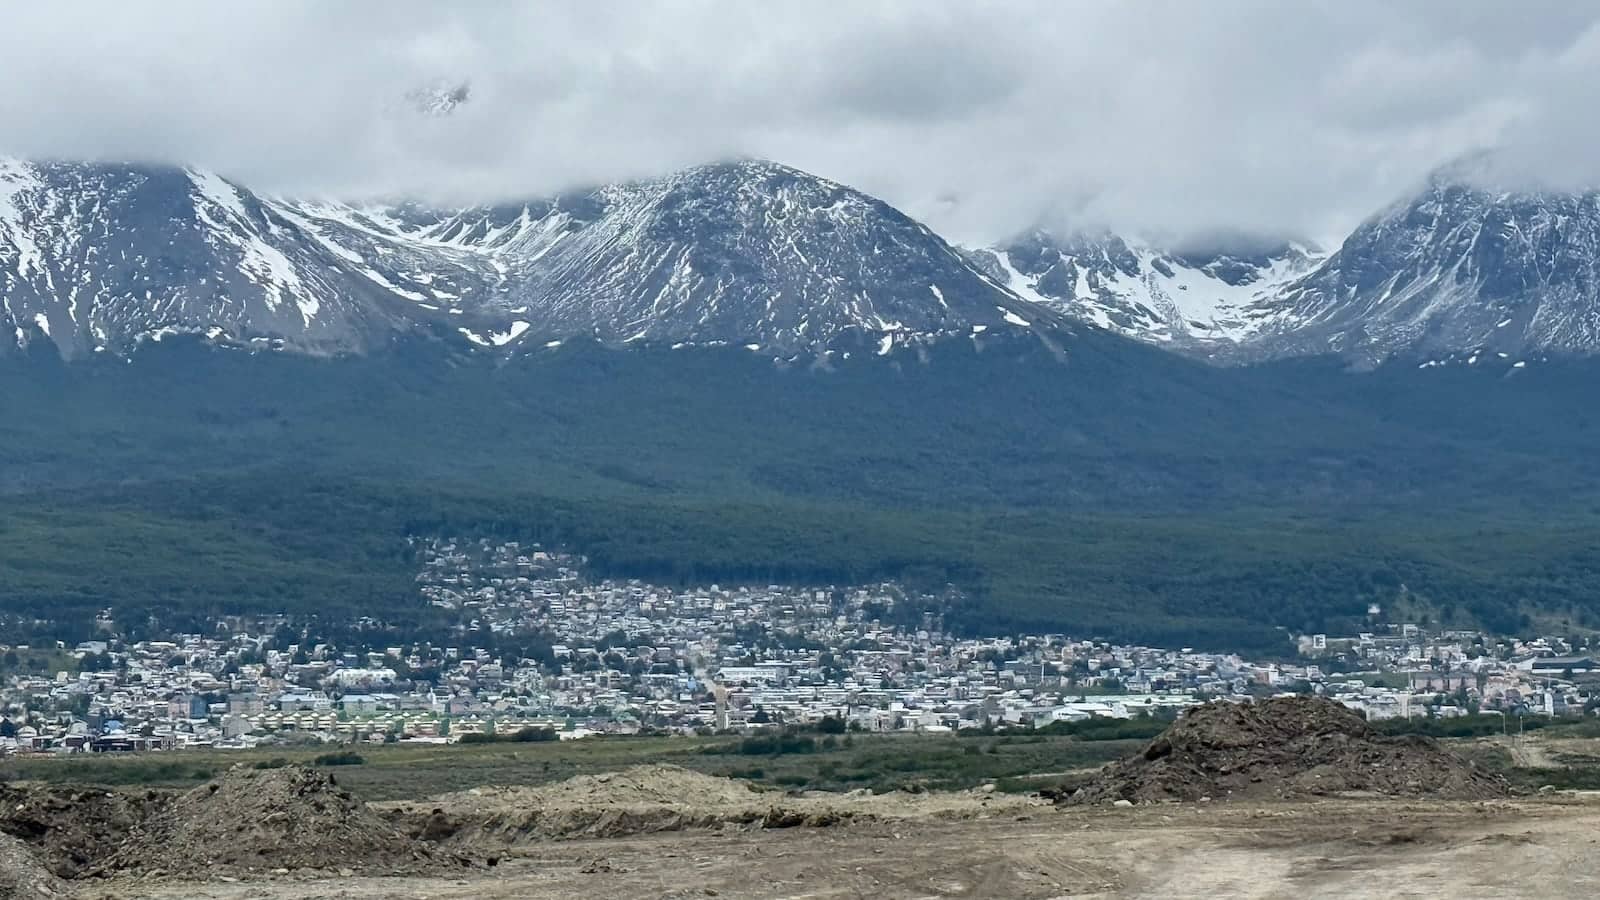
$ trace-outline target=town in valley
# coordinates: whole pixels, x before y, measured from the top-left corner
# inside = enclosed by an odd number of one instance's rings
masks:
[[[896,583],[849,586],[713,585],[691,588],[591,577],[580,557],[519,542],[413,538],[422,566],[415,580],[422,602],[458,616],[461,625],[451,640],[353,650],[308,638],[279,617],[226,620],[214,632],[129,641],[117,634],[114,609],[102,616],[102,632],[75,645],[0,647],[4,674],[0,747],[12,754],[243,748],[294,742],[452,742],[467,736],[535,729],[549,739],[646,732],[695,734],[826,723],[854,732],[934,732],[994,728],[1035,728],[1093,718],[1165,717],[1209,699],[1313,693],[1331,697],[1371,718],[1452,717],[1482,711],[1545,716],[1584,715],[1600,705],[1594,658],[1572,638],[1511,639],[1383,621],[1381,608],[1370,608],[1371,630],[1349,635],[1302,635],[1293,660],[1259,661],[1197,649],[1130,646],[1055,634],[960,636],[945,631],[936,612],[941,597],[912,594]]]

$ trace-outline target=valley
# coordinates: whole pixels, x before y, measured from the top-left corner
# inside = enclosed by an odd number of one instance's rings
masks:
[[[0,900],[399,898],[1363,898],[1588,896],[1600,874],[1600,176],[1589,131],[1600,75],[1600,8],[1458,0],[1448,11],[1409,3],[871,3],[473,4],[167,0],[156,13],[111,0],[21,1],[0,15],[0,367]]]
[[[926,356],[842,357],[831,371],[783,369],[741,348],[615,350],[575,342],[503,365],[422,345],[394,355],[330,360],[162,342],[129,363],[12,361],[0,404],[6,492],[0,577],[15,611],[49,610],[79,630],[106,605],[158,611],[170,624],[229,611],[371,613],[397,626],[422,627],[406,536],[442,533],[533,540],[588,555],[601,572],[627,578],[855,583],[892,578],[937,590],[952,583],[972,600],[952,621],[1226,649],[1288,647],[1279,626],[1309,632],[1401,595],[1467,625],[1514,632],[1525,620],[1589,623],[1594,502],[1586,364],[1548,365],[1514,375],[1480,366],[1390,369],[1357,376],[1320,364],[1219,370],[1124,341],[1084,334],[1062,362],[1033,337],[935,343]]]

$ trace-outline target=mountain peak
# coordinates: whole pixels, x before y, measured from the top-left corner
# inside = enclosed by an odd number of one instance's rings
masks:
[[[529,345],[581,335],[614,342],[723,343],[754,346],[780,355],[819,352],[841,341],[884,349],[921,335],[968,334],[1056,321],[989,280],[925,227],[879,200],[819,177],[768,160],[744,159],[693,167],[667,176],[512,204],[442,212],[410,204],[372,207],[266,198],[211,172],[174,167],[7,162],[0,166],[0,319],[20,344],[47,339],[69,356],[104,350],[117,352],[172,333],[193,333],[237,343],[311,352],[360,352],[398,332],[421,327],[481,346]]]
[[[664,177],[603,188],[589,196],[584,220],[525,220],[524,228],[543,237],[520,246],[519,254],[538,260],[505,303],[537,315],[529,333],[594,334],[620,341],[749,343],[786,354],[818,349],[852,333],[864,335],[946,333],[1008,327],[1050,314],[1033,310],[979,272],[926,227],[879,200],[834,182],[770,160],[740,159],[693,167]],[[547,208],[565,209],[571,202],[564,198]]]
[[[1277,304],[1281,326],[1264,344],[1276,353],[1333,351],[1379,359],[1399,353],[1433,354],[1480,349],[1504,353],[1600,353],[1600,193],[1497,189],[1484,186],[1483,173],[1497,166],[1494,156],[1478,154],[1438,169],[1419,190],[1363,223],[1322,267],[1291,287]]]

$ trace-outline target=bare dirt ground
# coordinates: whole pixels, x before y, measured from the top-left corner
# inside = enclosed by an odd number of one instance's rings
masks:
[[[815,828],[662,832],[624,837],[531,842],[520,846],[493,868],[434,876],[388,877],[307,877],[265,875],[231,881],[121,880],[78,885],[78,897],[216,898],[556,898],[573,897],[882,898],[1216,897],[1383,898],[1455,896],[1538,897],[1583,896],[1600,887],[1600,799],[1568,797],[1521,801],[1453,802],[1324,799],[1266,804],[1177,804],[1120,808],[1040,808],[991,814],[976,808],[967,820],[926,816]]]
[[[1587,897],[1600,885],[1600,796],[1547,789],[1513,800],[1508,782],[1430,740],[1387,738],[1329,701],[1291,698],[1242,707],[1215,703],[1188,713],[1140,752],[1104,768],[1084,787],[1047,799],[994,792],[790,794],[668,765],[639,765],[536,786],[481,787],[409,802],[364,804],[327,773],[293,766],[261,771],[241,766],[181,796],[17,787],[0,810],[0,830],[28,845],[11,848],[71,882],[54,882],[81,898],[405,898],[724,897],[747,898],[1011,898],[1098,897],[1389,898],[1453,896]]]
[[[434,846],[454,848],[465,854],[497,854],[540,840],[628,836],[661,831],[814,828],[902,819],[963,819],[1026,814],[1048,806],[1048,802],[1036,797],[977,791],[873,794],[869,791],[788,793],[757,789],[746,782],[701,774],[672,765],[640,765],[616,772],[580,776],[539,787],[486,787],[443,795],[424,802],[391,802],[372,805],[408,835]]]

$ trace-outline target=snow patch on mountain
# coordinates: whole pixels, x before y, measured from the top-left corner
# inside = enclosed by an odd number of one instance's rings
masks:
[[[1434,356],[1469,350],[1514,356],[1546,352],[1585,354],[1600,352],[1600,190],[1577,194],[1506,191],[1477,183],[1452,166],[1438,171],[1420,191],[1365,221],[1321,267],[1286,287],[1271,309],[1282,325],[1265,331],[1259,341],[1262,351],[1280,355],[1330,351],[1376,361],[1399,354]]]
[[[1015,294],[1092,324],[1143,340],[1187,347],[1243,342],[1273,323],[1276,314],[1268,304],[1293,280],[1311,270],[1324,255],[1305,244],[1288,242],[1243,252],[1178,253],[1106,233],[1082,233],[1063,236],[1038,229],[1001,245],[969,252],[972,259]]]
[[[256,229],[239,192],[233,185],[214,173],[189,168],[187,172],[198,194],[195,211],[202,224],[207,226],[207,240],[224,241],[241,251],[239,270],[265,290],[268,303],[275,309],[287,302],[294,302],[307,324],[320,311],[320,301],[306,288],[293,264],[282,251],[268,243]]]
[[[542,337],[590,336],[627,343],[645,341],[687,344],[747,341],[783,353],[822,347],[848,334],[944,333],[968,329],[974,322],[1015,325],[1036,318],[1018,298],[973,267],[931,231],[883,203],[829,180],[763,160],[700,166],[655,179],[500,206],[441,212],[412,205],[360,207],[326,203],[276,202],[376,282],[416,301],[436,301],[484,315],[516,315]]]
[[[222,333],[241,346],[268,344],[302,353],[363,352],[397,333],[420,328],[489,349],[519,346],[531,335],[547,342],[577,336],[617,342],[755,345],[782,357],[819,351],[838,341],[868,346],[888,334],[897,342],[988,327],[1056,327],[1060,320],[1022,300],[978,270],[935,234],[890,206],[834,182],[770,162],[748,161],[703,166],[649,180],[494,206],[440,210],[413,203],[367,204],[264,197],[202,168],[34,162],[0,162],[0,311],[21,342],[42,335],[69,356],[133,347],[153,336]]]

